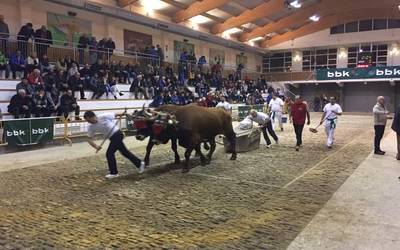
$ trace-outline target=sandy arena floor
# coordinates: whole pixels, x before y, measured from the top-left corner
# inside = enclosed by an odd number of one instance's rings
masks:
[[[162,164],[174,160],[168,146],[159,146],[154,149],[151,160],[153,167],[140,177],[125,159],[119,158],[120,179],[105,180],[106,168],[105,156],[101,155],[37,166],[0,173],[0,249],[33,248],[85,248],[96,249],[115,248],[128,249],[285,249],[327,201],[372,149],[372,118],[368,116],[343,116],[339,121],[334,150],[325,149],[325,135],[322,127],[317,135],[308,132],[308,126],[304,132],[304,148],[299,152],[294,151],[295,137],[290,125],[285,125],[285,132],[277,132],[281,144],[267,150],[263,145],[258,150],[238,155],[238,161],[230,161],[219,146],[210,166],[201,167],[197,159],[194,160],[195,168],[188,174],[182,174],[179,166]],[[142,147],[134,152],[142,158],[146,149]],[[320,119],[314,114],[314,122]]]

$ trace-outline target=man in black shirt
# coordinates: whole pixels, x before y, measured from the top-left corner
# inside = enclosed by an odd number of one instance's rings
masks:
[[[80,98],[81,100],[85,100],[84,86],[84,82],[80,77],[80,73],[78,72],[76,72],[73,76],[69,77],[68,82],[69,89],[72,90],[72,94],[75,98],[75,91],[79,91],[80,93]]]
[[[40,60],[43,58],[43,55],[47,55],[47,50],[49,46],[53,43],[52,40],[52,35],[50,31],[48,30],[47,29],[45,25],[42,25],[41,28],[36,30],[35,35],[35,43],[37,55]]]
[[[68,90],[65,94],[61,96],[60,101],[60,105],[58,109],[58,116],[59,116],[63,115],[65,119],[67,119],[69,115],[69,112],[75,111],[75,119],[77,120],[81,120],[79,116],[80,112],[80,108],[78,104],[77,103],[76,98],[72,95],[72,91],[70,90]]]
[[[90,40],[88,35],[87,34],[83,34],[79,39],[78,43],[79,59],[79,64],[84,64],[84,52],[87,47],[88,47]]]
[[[29,39],[32,38],[32,40],[35,36],[35,32],[34,32],[32,23],[27,23],[26,25],[22,26],[18,34],[18,38],[17,36],[18,41],[17,46],[19,51],[21,51],[21,53],[25,59],[27,56],[27,44]]]
[[[10,103],[8,107],[8,112],[13,115],[15,119],[22,118],[30,118],[31,116],[31,109],[32,99],[28,96],[27,95],[25,90],[23,89],[19,89],[17,94],[12,97],[10,101]]]
[[[9,29],[8,24],[4,22],[4,16],[2,15],[0,15],[0,51],[5,55],[3,56],[8,57],[9,53],[8,54],[7,48],[9,36]]]
[[[42,87],[35,96],[34,94],[33,101],[33,112],[36,118],[37,117],[47,117],[51,115],[51,114],[54,110],[53,102],[49,100],[49,96],[47,95],[46,94],[44,89]]]

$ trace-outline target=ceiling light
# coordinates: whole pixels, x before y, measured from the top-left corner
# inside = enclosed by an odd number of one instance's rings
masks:
[[[158,10],[163,9],[167,7],[168,7],[168,5],[160,0],[141,0],[140,3],[146,10],[148,12],[152,12],[154,10]]]
[[[312,15],[314,16],[310,16],[309,19],[315,22],[319,21],[320,17],[319,15]]]
[[[249,41],[254,42],[264,39],[264,37],[258,37],[254,38],[249,40]]]
[[[198,16],[195,16],[189,19],[189,21],[193,22],[191,23],[202,24],[212,21],[212,20],[206,17],[201,15],[196,15]]]
[[[302,6],[301,2],[297,0],[293,1],[290,3],[290,7],[291,6],[295,8],[301,8]]]
[[[243,31],[242,30],[238,28],[234,27],[236,28],[232,28],[225,31],[223,33],[230,35],[236,33]]]

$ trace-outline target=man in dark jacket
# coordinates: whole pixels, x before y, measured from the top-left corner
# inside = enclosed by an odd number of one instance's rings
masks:
[[[26,25],[22,26],[18,34],[18,38],[17,36],[18,41],[17,45],[19,51],[20,50],[24,58],[28,57],[27,56],[27,44],[29,39],[33,39],[35,36],[35,32],[34,32],[32,23],[27,23]]]
[[[29,84],[27,78],[23,78],[20,83],[19,82],[16,86],[16,93],[17,91],[17,94],[20,89],[24,89],[27,96],[31,98],[35,93],[35,89],[33,85]]]
[[[48,95],[46,95],[45,91],[42,87],[35,96],[34,94],[33,101],[33,112],[36,118],[37,117],[49,117],[54,110],[53,102],[50,100]]]
[[[80,98],[81,100],[85,100],[84,86],[84,82],[80,77],[80,73],[78,72],[76,72],[73,76],[69,77],[68,82],[69,89],[72,90],[72,94],[75,98],[75,91],[79,91],[80,93]]]
[[[107,52],[108,58],[108,60],[110,60],[112,55],[113,55],[113,52],[115,49],[116,48],[115,43],[112,39],[111,37],[107,39],[105,43],[105,47]]]
[[[63,115],[65,119],[67,119],[69,115],[69,112],[75,111],[75,114],[76,120],[81,120],[79,116],[80,112],[80,108],[78,104],[77,103],[76,98],[72,95],[72,91],[70,90],[68,90],[65,94],[61,96],[60,101],[60,105],[58,109],[58,116],[59,116]]]
[[[397,157],[396,155],[397,160],[400,160],[400,106],[398,106],[396,110],[396,111],[392,125],[392,130],[394,130],[396,132],[397,136]]]
[[[35,35],[35,43],[37,55],[40,60],[43,58],[43,55],[47,55],[47,50],[49,46],[53,43],[52,40],[52,35],[50,31],[48,30],[47,29],[45,25],[42,25],[41,28],[36,30]]]
[[[12,97],[10,101],[10,103],[8,107],[8,112],[13,115],[15,119],[22,118],[30,118],[31,116],[31,108],[32,100],[28,95],[27,97],[26,93],[24,89],[19,89],[17,94]]]
[[[8,24],[4,22],[4,16],[2,15],[0,15],[0,51],[7,57],[9,54],[7,50],[8,41],[9,37],[9,29]]]
[[[79,58],[79,64],[84,64],[84,52],[87,47],[88,49],[88,46],[90,42],[89,36],[86,34],[82,34],[82,36],[80,36],[78,44]]]

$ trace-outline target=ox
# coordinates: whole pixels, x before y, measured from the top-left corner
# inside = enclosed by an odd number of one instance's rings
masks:
[[[219,108],[206,108],[195,105],[186,105],[188,106],[183,106],[176,110],[173,117],[156,120],[153,125],[154,140],[162,142],[172,137],[179,139],[179,145],[185,148],[185,163],[182,172],[187,173],[189,170],[189,159],[193,150],[195,150],[200,157],[202,165],[209,164],[216,147],[215,138],[218,134],[223,134],[229,143],[227,153],[232,153],[231,160],[236,160],[236,135],[232,126],[232,119],[230,114],[224,110]],[[211,147],[206,159],[200,149],[201,142],[209,141]]]

